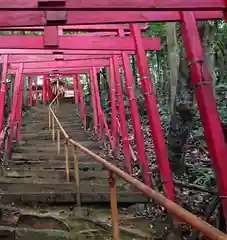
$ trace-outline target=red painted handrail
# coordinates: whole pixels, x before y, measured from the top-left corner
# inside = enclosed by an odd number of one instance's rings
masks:
[[[59,94],[57,95],[50,104],[49,107],[50,114],[58,126],[60,130],[64,136],[66,143],[70,143],[77,149],[83,152],[89,156],[95,161],[101,164],[108,170],[127,182],[149,198],[153,199],[154,201],[167,209],[168,211],[192,226],[198,230],[211,240],[227,240],[227,235],[217,229],[183,208],[179,205],[168,199],[158,192],[136,179],[131,176],[99,156],[94,153],[69,137],[69,136],[62,126],[55,113],[53,109],[52,110],[52,105],[57,101]]]

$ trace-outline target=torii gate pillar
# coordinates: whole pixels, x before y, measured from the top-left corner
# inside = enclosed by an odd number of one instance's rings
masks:
[[[3,63],[2,78],[0,93],[0,133],[2,132],[3,128],[4,117],[5,111],[5,97],[7,88],[7,84],[6,82],[7,78],[8,66],[8,55],[5,55],[3,59]]]
[[[205,136],[215,172],[223,210],[226,221],[227,219],[227,180],[226,175],[227,163],[226,159],[227,153],[227,146],[225,142],[222,129],[220,120],[217,109],[212,87],[212,79],[209,75],[208,70],[204,62],[204,53],[201,42],[195,18],[194,13],[190,12],[181,12],[181,16],[182,20],[181,25],[181,29],[186,51],[187,55],[187,60],[189,65],[192,78],[192,82],[194,86],[195,90],[196,97],[201,119],[203,124]]]

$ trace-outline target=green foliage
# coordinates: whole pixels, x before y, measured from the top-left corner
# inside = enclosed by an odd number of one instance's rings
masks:
[[[194,168],[189,170],[189,182],[193,183],[194,184],[209,187],[214,187],[215,185],[215,179],[214,172],[209,168],[203,168],[199,167],[201,168]]]

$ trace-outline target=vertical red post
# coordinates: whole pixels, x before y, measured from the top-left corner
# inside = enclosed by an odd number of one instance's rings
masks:
[[[45,98],[47,102],[49,100],[48,93],[49,92],[48,85],[49,78],[48,75],[46,75],[44,76],[45,80]]]
[[[43,79],[42,92],[42,96],[43,104],[46,103],[46,77],[44,74]]]
[[[151,184],[149,172],[149,167],[145,151],[144,139],[143,134],[141,129],[140,118],[137,105],[134,85],[132,72],[130,70],[130,64],[128,52],[122,51],[122,60],[125,77],[125,81],[127,93],[130,109],[130,111],[132,122],[136,144],[137,150],[137,155],[138,161],[139,161],[142,168],[144,179],[145,184],[149,186],[151,186]],[[120,36],[124,36],[124,31],[121,29],[119,29],[119,34]]]
[[[136,54],[140,76],[141,84],[146,106],[153,142],[158,164],[159,165],[160,173],[163,183],[165,192],[170,200],[175,200],[175,196],[174,189],[173,180],[171,172],[170,164],[168,160],[168,155],[164,136],[161,125],[159,112],[157,107],[155,94],[152,85],[152,80],[149,71],[148,64],[148,60],[144,48],[142,38],[141,30],[139,25],[133,24],[132,23],[131,28],[132,35],[134,39],[136,47]]]
[[[53,94],[52,89],[51,80],[49,77],[49,86],[48,93],[49,91],[50,100],[53,100]]]
[[[187,55],[187,60],[190,68],[190,72],[192,77],[192,82],[195,88],[195,92],[200,115],[204,128],[204,132],[206,139],[213,166],[216,174],[217,184],[219,191],[224,214],[226,220],[227,222],[227,180],[226,175],[227,163],[226,159],[227,153],[227,147],[224,138],[220,120],[217,109],[216,104],[215,98],[213,94],[212,83],[212,79],[207,68],[206,64],[204,62],[204,53],[198,30],[194,13],[190,12],[180,12],[181,16],[181,30]]]
[[[53,97],[52,95],[51,82],[50,77],[48,77],[47,80],[47,89],[48,97],[48,101],[51,101]]]
[[[84,130],[86,130],[86,117],[85,106],[83,96],[83,90],[81,85],[80,74],[77,75],[78,88],[79,92],[80,102],[81,115],[84,127]]]
[[[14,127],[16,115],[16,111],[17,103],[19,98],[20,88],[21,85],[20,85],[22,77],[23,69],[23,63],[20,63],[19,67],[16,72],[15,82],[14,85],[14,91],[12,105],[10,116],[10,127],[9,131],[8,146],[8,150],[7,148],[8,153],[10,153],[12,148],[12,141],[14,133]]]
[[[136,101],[135,88],[134,86],[132,72],[131,74],[130,67],[129,57],[126,52],[122,52],[122,59],[125,76],[125,81],[128,98],[130,109],[131,116],[136,144],[137,150],[137,157],[140,162],[142,169],[144,177],[145,184],[151,187],[151,183],[149,173],[149,167],[145,151],[144,139],[143,134],[141,129],[140,118],[138,110],[137,102]]]
[[[7,80],[8,64],[8,55],[4,55],[3,59],[3,63],[2,78],[0,93],[0,135],[3,129],[5,109],[5,98],[7,87]]]
[[[111,126],[112,132],[113,144],[114,148],[113,151],[115,151],[117,149],[118,145],[118,140],[117,123],[117,115],[116,98],[116,93],[115,78],[114,71],[113,60],[114,59],[110,58],[110,92],[111,110]]]
[[[78,75],[77,73],[76,87],[76,103],[79,103],[80,99],[81,95],[80,97],[79,84],[78,86],[79,82],[78,84],[80,77],[79,73]]]
[[[124,153],[126,160],[127,169],[130,175],[131,173],[132,175],[132,168],[131,155],[129,143],[129,138],[127,128],[127,124],[125,116],[124,99],[122,88],[121,77],[120,75],[118,61],[117,56],[113,56],[113,61],[115,77],[116,85],[116,93],[118,101],[118,107],[120,122],[120,127],[122,136]]]
[[[49,101],[50,100],[49,87],[49,79],[48,75],[45,76],[46,80],[45,82],[46,86],[46,100]]]
[[[22,107],[23,101],[24,85],[24,75],[22,75],[20,86],[19,95],[18,93],[17,109],[16,120],[17,124],[16,133],[16,141],[19,142],[20,140],[20,130],[22,123]]]
[[[29,106],[31,107],[33,104],[33,96],[32,98],[33,94],[32,85],[33,81],[32,76],[29,76]]]
[[[93,67],[92,70],[93,79],[94,91],[95,96],[96,100],[97,109],[98,119],[98,128],[99,136],[102,137],[104,132],[103,133],[104,129],[104,124],[103,117],[105,117],[101,114],[102,112],[101,107],[100,96],[98,82],[97,76],[97,72],[95,67]]]
[[[95,94],[94,84],[93,77],[93,73],[92,68],[89,72],[90,78],[91,95],[92,102],[93,112],[93,116],[94,128],[94,132],[97,136],[98,132],[98,117],[97,106]]]
[[[79,103],[78,102],[78,98],[77,85],[77,74],[74,74],[73,77],[73,82],[74,90],[74,94],[75,104]]]
[[[36,102],[36,106],[38,103],[38,80],[36,75],[35,78],[35,90]]]

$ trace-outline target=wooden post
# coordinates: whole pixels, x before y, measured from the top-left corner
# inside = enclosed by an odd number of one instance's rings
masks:
[[[80,190],[80,186],[79,171],[78,156],[78,151],[76,146],[74,146],[74,175],[76,182],[76,190],[77,202],[77,206],[80,207],[81,205]]]
[[[33,97],[32,96],[33,92],[32,85],[33,81],[32,76],[29,76],[29,84],[30,82],[29,89],[29,106],[32,107],[33,105]]]
[[[65,146],[65,163],[66,177],[67,181],[70,182],[70,178],[69,165],[69,158],[68,143],[66,139]]]
[[[59,157],[60,154],[60,131],[58,127],[57,132],[57,153]]]
[[[59,87],[59,77],[57,80],[57,93],[58,95]],[[59,97],[57,97],[57,108],[59,108]]]
[[[53,115],[52,118],[52,140],[55,141],[55,121]]]
[[[39,102],[38,99],[38,80],[36,75],[35,78],[35,92],[36,100],[36,104],[37,106]]]
[[[119,232],[118,219],[118,215],[117,198],[116,181],[115,177],[114,176],[112,171],[110,171],[109,174],[109,179],[110,195],[110,199],[111,209],[112,219],[113,237],[114,240],[119,240]]]
[[[50,110],[49,111],[49,129],[51,129],[51,115],[52,117]]]

